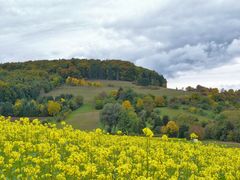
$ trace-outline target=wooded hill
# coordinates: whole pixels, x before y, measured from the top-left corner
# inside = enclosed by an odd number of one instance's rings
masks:
[[[166,87],[167,83],[166,79],[161,75],[154,71],[144,68],[136,66],[132,63],[127,61],[115,60],[108,60],[100,61],[102,60],[71,59],[69,60],[63,59],[59,60],[45,60],[0,64],[0,102],[7,102],[14,103],[18,99],[26,98],[32,99],[36,99],[39,95],[41,91],[48,92],[54,88],[64,83],[67,77],[83,78],[88,79],[118,80],[130,81],[143,86],[153,85],[158,86]]]

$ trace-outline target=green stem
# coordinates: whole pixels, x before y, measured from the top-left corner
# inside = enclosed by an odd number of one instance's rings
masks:
[[[149,151],[150,141],[148,136],[147,141],[147,179],[149,176]]]

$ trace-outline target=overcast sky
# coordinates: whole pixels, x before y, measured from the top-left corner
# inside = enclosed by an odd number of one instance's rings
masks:
[[[198,84],[213,87],[240,88],[240,0],[234,0],[126,0],[6,0],[0,0],[0,62],[18,61],[38,59],[70,58],[74,57],[85,58],[112,59],[122,59],[131,61],[138,65],[155,70],[165,76],[168,80],[168,86],[172,88],[179,87],[194,86]]]

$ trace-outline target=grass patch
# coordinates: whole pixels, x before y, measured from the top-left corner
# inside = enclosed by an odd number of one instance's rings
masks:
[[[207,117],[196,114],[194,114],[182,109],[174,109],[167,107],[162,107],[164,108],[160,108],[161,114],[164,116],[165,115],[169,116],[169,118],[174,120],[175,118],[176,120],[176,117],[182,114],[189,115],[195,117],[201,121],[207,121],[211,120]]]
[[[88,112],[93,111],[95,110],[93,106],[90,104],[85,104],[83,105],[79,108],[71,113],[68,118],[71,118],[71,116],[74,116],[79,113],[84,113]]]
[[[84,104],[83,106],[69,114],[66,119],[66,122],[71,125],[75,128],[77,129],[89,131],[94,129],[98,127],[99,123],[99,111],[95,110],[93,106],[90,104]]]
[[[125,88],[131,88],[138,93],[146,94],[151,94],[157,96],[165,96],[172,97],[188,95],[191,93],[183,91],[159,87],[153,86],[155,87],[148,87],[138,86],[130,82],[124,81],[117,81],[101,80],[100,82],[104,85],[101,87],[93,87],[73,86],[69,86],[65,85],[61,86],[46,94],[42,94],[45,96],[49,95],[52,96],[58,96],[61,94],[67,94],[80,95],[84,97],[84,102],[86,103],[90,103],[93,101],[94,97],[98,95],[100,92],[104,91],[107,93],[111,92],[113,90],[118,90],[120,87]]]

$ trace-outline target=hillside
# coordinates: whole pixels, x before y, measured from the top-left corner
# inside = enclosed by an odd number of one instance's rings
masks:
[[[116,121],[121,121],[117,118],[125,118],[122,125],[117,124],[107,130],[113,134],[119,128],[127,133],[140,133],[140,127],[148,126],[152,128],[156,134],[166,133],[174,137],[189,138],[190,132],[194,132],[202,139],[212,139],[226,141],[240,141],[239,136],[240,129],[239,112],[239,91],[228,91],[220,92],[216,89],[210,89],[199,86],[195,89],[189,87],[187,91],[179,91],[160,87],[152,86],[145,87],[136,85],[128,82],[118,81],[97,81],[102,85],[98,87],[87,87],[75,85],[65,85],[58,88],[51,92],[43,95],[46,96],[58,96],[63,93],[70,93],[76,96],[83,95],[85,100],[84,105],[77,110],[72,112],[65,118],[69,124],[76,128],[83,130],[92,130],[98,127],[102,127],[104,119],[109,118],[116,118]],[[132,125],[126,125],[134,119],[139,123],[134,129],[138,131],[128,130]],[[115,108],[119,108],[120,114],[115,117],[110,116],[116,112]],[[119,115],[125,111],[126,115]],[[103,117],[102,113],[107,113],[107,115]],[[125,110],[121,111],[121,105]],[[138,106],[141,101],[142,105]]]
[[[73,59],[69,60],[33,61],[18,63],[6,63],[0,65],[0,102],[14,102],[18,99],[25,98],[31,98],[36,99],[42,91],[47,92],[64,83],[67,77],[71,76],[77,78],[94,79],[123,80],[133,82],[137,84],[146,86],[149,85],[166,86],[167,82],[165,78],[154,71],[149,70],[144,68],[135,66],[134,64],[127,61],[113,60],[99,61],[101,60],[86,60]]]
[[[148,69],[136,66],[132,62],[117,60],[104,60],[106,61],[94,60],[72,59],[68,60],[63,59],[61,60],[55,60],[49,61],[47,60],[0,64],[0,114],[6,116],[27,116],[42,117],[54,114],[48,113],[47,106],[48,101],[53,99],[40,98],[40,94],[49,92],[62,85],[64,85],[68,78],[79,79],[90,82],[91,79],[126,81],[143,86],[152,86],[165,87],[167,83],[166,79],[161,75],[154,71],[148,70]],[[62,98],[67,98],[68,104],[64,104],[65,113],[67,113],[69,108],[73,110],[77,109],[82,103],[82,98],[80,97],[75,98],[71,96],[66,96],[58,96],[59,100]],[[82,96],[88,96],[86,90]]]
[[[92,103],[94,99],[95,96],[99,93],[104,91],[108,93],[121,87],[125,89],[126,89],[130,88],[139,93],[145,94],[149,94],[165,96],[174,97],[182,96],[191,94],[191,92],[188,92],[180,90],[171,89],[163,87],[153,86],[142,86],[126,81],[106,80],[96,80],[102,84],[102,86],[100,87],[93,87],[75,86],[63,85],[56,88],[52,91],[42,94],[45,96],[49,96],[47,95],[53,96],[57,96],[61,94],[65,94],[69,93],[75,95],[83,95],[86,103]]]
[[[153,86],[151,87],[139,86],[130,82],[125,81],[102,80],[98,81],[102,84],[102,87],[93,87],[75,86],[71,86],[65,85],[58,87],[51,92],[42,94],[42,96],[54,96],[52,97],[58,96],[62,94],[72,94],[76,96],[84,96],[84,105],[77,110],[72,112],[66,117],[66,121],[70,124],[75,128],[83,130],[92,130],[99,127],[99,110],[94,110],[94,100],[97,95],[102,92],[110,93],[112,91],[117,90],[121,87],[125,89],[131,88],[135,91],[139,93],[147,95],[149,94],[157,96],[179,97],[191,94],[191,92],[187,92],[179,90],[170,89],[162,87]]]
[[[152,129],[156,135],[166,134],[171,137],[190,138],[190,133],[195,133],[201,139],[209,139],[240,142],[240,123],[239,119],[240,97],[240,91],[234,91],[232,90],[220,92],[215,88],[209,88],[198,86],[196,88],[188,87],[186,91],[165,88],[167,81],[163,76],[155,72],[135,65],[129,62],[117,60],[99,61],[101,60],[86,60],[73,59],[69,60],[39,61],[32,61],[21,63],[8,63],[0,65],[0,114],[6,116],[12,116],[14,120],[20,117],[29,117],[33,119],[37,117],[44,123],[54,122],[59,124],[64,119],[75,128],[83,130],[91,130],[100,127],[110,133],[114,133],[119,130],[126,134],[141,135],[143,127],[148,127]]]

